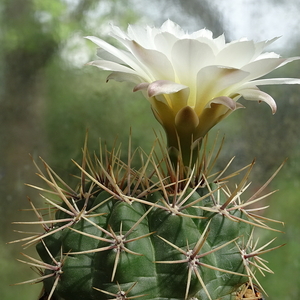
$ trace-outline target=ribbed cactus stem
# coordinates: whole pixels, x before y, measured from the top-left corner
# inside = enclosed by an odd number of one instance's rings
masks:
[[[138,299],[161,300],[193,300],[236,299],[254,290],[255,284],[262,288],[255,276],[255,270],[265,273],[271,271],[259,256],[278,247],[268,248],[270,242],[259,247],[254,240],[254,231],[256,227],[274,230],[265,222],[272,221],[254,213],[261,208],[250,208],[251,204],[264,200],[267,195],[260,195],[272,178],[252,197],[245,200],[241,198],[249,185],[247,182],[253,163],[235,173],[225,176],[224,171],[211,173],[217,157],[213,157],[212,153],[219,155],[220,151],[213,148],[210,152],[200,151],[193,169],[176,167],[166,152],[161,160],[154,151],[143,159],[144,163],[138,171],[121,161],[117,151],[101,151],[101,156],[91,160],[85,145],[82,165],[76,164],[80,172],[78,189],[72,189],[44,162],[46,173],[39,168],[40,175],[48,184],[53,197],[43,196],[48,208],[48,216],[38,209],[29,201],[39,221],[25,222],[17,222],[21,224],[35,224],[45,229],[42,233],[17,241],[24,241],[24,246],[35,245],[41,261],[26,255],[28,264],[39,269],[41,277],[29,282],[43,281],[44,299],[67,300]],[[245,174],[232,191],[225,182],[230,178],[244,170]],[[134,157],[129,157],[128,162],[132,161]]]

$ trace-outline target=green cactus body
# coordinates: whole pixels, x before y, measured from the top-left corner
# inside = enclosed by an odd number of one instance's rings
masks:
[[[269,228],[263,221],[247,212],[247,205],[240,200],[240,196],[245,186],[245,177],[234,192],[230,193],[221,180],[214,179],[208,185],[207,174],[201,169],[204,159],[204,155],[198,166],[200,177],[191,172],[185,179],[180,177],[165,160],[169,176],[165,177],[154,162],[154,171],[150,177],[146,176],[145,166],[141,171],[136,171],[122,163],[115,156],[106,166],[98,158],[98,172],[91,164],[85,151],[84,163],[90,166],[88,172],[81,166],[81,185],[78,191],[66,190],[67,185],[46,165],[49,186],[60,197],[61,203],[45,198],[54,213],[49,213],[49,222],[45,221],[43,216],[34,208],[41,221],[35,223],[48,226],[43,234],[31,238],[27,245],[35,243],[37,251],[41,259],[39,263],[41,276],[44,285],[45,299],[72,300],[133,299],[169,300],[194,299],[202,300],[223,299],[237,299],[238,292],[244,284],[256,282],[251,264],[260,252],[254,255],[246,255],[255,249],[252,244],[254,226]],[[257,262],[252,264],[256,269],[268,271],[265,267],[259,267],[259,257]],[[37,260],[27,256],[31,260],[30,264],[37,266]],[[46,181],[46,175],[41,175]],[[121,170],[125,174],[120,176]],[[118,161],[117,167],[113,164]]]
[[[196,222],[190,217],[173,214],[158,207],[154,208],[145,216],[150,206],[137,202],[128,203],[114,199],[107,192],[102,191],[94,201],[94,205],[100,205],[93,213],[106,214],[82,220],[56,234],[60,236],[52,248],[47,242],[52,243],[53,235],[48,236],[44,240],[46,245],[57,262],[61,259],[61,251],[64,256],[64,261],[61,275],[56,288],[56,293],[63,299],[110,299],[107,295],[92,288],[94,287],[115,294],[121,289],[126,291],[136,283],[130,295],[140,295],[142,299],[184,299],[186,292],[189,299],[197,294],[203,299],[209,299],[193,270],[191,270],[190,286],[187,291],[189,268],[188,257],[165,241],[167,241],[187,253],[188,249],[192,250],[200,239],[207,223],[207,219],[200,219],[195,218]],[[205,267],[195,266],[204,282],[209,283],[207,288],[212,299],[232,292],[235,286],[247,281],[247,277],[229,274]],[[199,259],[202,263],[219,268],[224,267],[233,272],[243,273],[242,259],[234,244],[232,244]],[[222,226],[222,231],[233,231],[220,241],[217,239],[208,241],[209,233],[200,251],[208,252],[240,235],[239,226],[232,227],[232,222],[213,221],[224,217],[215,214],[211,219],[216,228],[210,227],[212,231],[218,231]],[[41,242],[37,246],[39,256],[49,264],[52,258]],[[45,281],[45,287],[50,291],[54,283],[55,278],[51,277]],[[158,193],[149,197],[157,204],[162,196]],[[73,252],[84,252],[90,250],[96,251],[91,253],[73,254]],[[115,239],[105,233],[106,229],[110,233],[115,235]],[[192,197],[201,198],[195,191]],[[101,226],[103,231],[94,225]],[[101,201],[106,204],[101,207]],[[110,204],[106,201],[110,198]],[[108,239],[102,240],[96,238]],[[128,236],[124,237],[129,232]]]

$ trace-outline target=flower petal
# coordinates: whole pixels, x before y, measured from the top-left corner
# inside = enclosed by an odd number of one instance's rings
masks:
[[[267,58],[265,59],[257,60],[250,63],[244,66],[242,69],[243,70],[250,73],[251,74],[247,77],[247,81],[261,77],[276,69],[278,67],[283,63],[284,63],[286,59],[282,58]]]
[[[95,66],[103,70],[110,71],[122,72],[132,74],[136,74],[136,75],[140,74],[138,73],[134,70],[126,66],[110,61],[100,60],[96,60],[98,61],[92,61],[86,64],[89,65]]]
[[[153,97],[162,94],[170,94],[175,93],[181,90],[189,88],[187,86],[170,81],[164,80],[158,80],[149,84],[148,91],[148,95],[149,97]]]
[[[113,55],[114,59],[114,61],[116,60],[121,61],[124,63],[122,64],[130,65],[130,61],[128,60],[128,56],[125,55],[124,51],[120,50],[121,49],[116,48],[103,40],[99,38],[92,36],[87,36],[86,39],[88,39],[94,43],[99,47],[110,54],[111,58]]]
[[[264,92],[259,90],[258,88],[254,89],[253,88],[251,89],[243,89],[238,91],[239,94],[243,96],[246,100],[250,100],[257,101],[261,102],[261,101],[265,102],[269,105],[271,109],[273,114],[275,114],[276,113],[277,107],[275,100],[268,94]]]
[[[233,111],[239,108],[243,108],[244,106],[239,103],[236,102],[236,101],[229,97],[224,96],[220,96],[220,97],[215,98],[208,103],[205,108],[211,108],[211,105],[214,104],[221,104],[227,107],[231,110]]]
[[[215,54],[225,47],[226,44],[225,35],[223,34],[219,36],[213,40],[214,44],[214,48],[216,49],[216,53]]]
[[[107,78],[107,83],[109,80],[113,80],[121,82],[125,81],[126,82],[131,82],[135,84],[139,84],[139,83],[144,80],[139,76],[138,75],[121,72],[112,72]]]
[[[98,48],[97,51],[97,55],[100,59],[108,61],[112,61],[120,64],[124,64],[124,62],[122,60],[103,49],[102,48]]]
[[[169,19],[163,23],[161,27],[161,31],[164,32],[168,32],[179,38],[183,37],[185,34],[184,30],[177,24]]]
[[[126,41],[126,44],[130,49],[133,54],[139,62],[139,64],[143,66],[147,71],[149,78],[152,79],[148,81],[153,81],[157,79],[175,80],[175,76],[173,67],[166,55],[156,50],[148,49],[143,48],[143,47],[134,41]]]
[[[205,29],[201,29],[189,35],[191,37],[189,38],[196,39],[200,39],[204,38],[209,40],[213,40],[213,35],[212,31],[209,30],[204,28]]]
[[[182,132],[180,133],[186,132],[187,134],[193,132],[198,125],[199,124],[199,120],[198,117],[193,109],[189,106],[185,106],[176,114],[175,118],[175,122],[176,128],[180,130]]]
[[[254,80],[250,82],[243,84],[243,88],[250,88],[254,86],[265,85],[269,85],[288,84],[300,84],[300,79],[296,78],[269,78],[271,79],[266,79]]]
[[[160,80],[162,81],[157,81],[149,84],[148,89],[148,97],[150,97],[150,102],[153,103],[153,97],[157,100],[163,102],[171,108],[175,114],[181,109],[186,106],[189,98],[190,91],[188,87],[183,85],[177,84],[173,82],[166,81]]]
[[[278,68],[283,66],[287,64],[296,60],[300,60],[300,56],[298,56],[296,57],[287,58],[284,60],[285,61],[281,63],[279,67],[276,68]]]
[[[238,42],[233,42],[226,45],[218,54],[216,60],[216,64],[219,65],[225,66],[229,66],[233,68],[240,68],[247,64],[252,60],[255,53],[255,49],[254,42],[252,41],[240,41]]]
[[[124,40],[129,38],[128,34],[127,34],[123,31],[120,29],[121,28],[112,24],[110,24],[111,28],[110,35],[111,36],[119,40]]]
[[[137,85],[133,88],[133,92],[144,90],[147,90],[150,84],[146,82],[143,82]]]
[[[299,60],[300,58],[300,57],[293,57],[289,58],[266,58],[258,60],[256,60],[243,67],[242,69],[250,73],[250,77],[247,77],[247,81],[264,76],[265,75],[276,69],[281,67],[295,60]]]
[[[253,58],[253,59],[257,59],[258,58],[262,55],[264,55],[265,54],[261,54],[265,48],[269,46],[269,45],[273,43],[281,37],[275,37],[275,38],[268,40],[263,41],[256,43],[255,44],[255,54]],[[273,52],[269,53],[266,53],[267,57],[269,54],[271,57],[275,57],[272,55],[276,55],[276,57],[279,57],[279,55]]]
[[[241,82],[250,74],[242,70],[230,68],[224,68],[217,66],[208,66],[199,71],[197,78],[197,95],[196,99],[195,108],[198,114],[200,114],[202,109],[204,108],[209,101],[217,96],[230,96],[232,86]]]
[[[168,32],[161,32],[156,35],[154,39],[155,48],[159,51],[164,53],[169,57],[171,57],[171,49],[172,49],[175,42],[179,39],[172,34]]]
[[[259,60],[269,58],[280,58],[280,55],[274,52],[266,52],[261,54],[256,58],[253,60]]]
[[[154,38],[160,31],[159,29],[148,26],[145,28],[143,28],[139,26],[133,25],[129,25],[128,28],[128,38],[125,40],[129,40],[134,41],[140,45],[144,48],[149,49],[155,49]]]
[[[195,135],[194,136],[196,139],[200,137],[204,137],[204,136],[209,130],[223,119],[233,112],[232,110],[223,105],[220,105],[212,103],[211,107],[210,108],[206,108],[202,111],[200,116],[199,117],[199,123],[198,127],[195,131]]]
[[[110,55],[115,57],[114,61],[122,61],[124,65],[126,65],[135,70],[140,75],[144,78],[148,78],[147,74],[144,70],[144,68],[140,66],[135,57],[128,53],[122,50],[118,49],[104,41],[96,37],[91,36],[85,37],[93,42],[105,51],[106,51],[111,54]]]
[[[177,41],[174,45],[171,53],[172,61],[175,71],[180,83],[191,86],[196,84],[197,72],[198,74],[199,70],[206,66],[215,64],[215,57],[212,50],[209,45],[200,42],[196,40],[190,39],[183,39]],[[181,54],[184,53],[184,55]]]

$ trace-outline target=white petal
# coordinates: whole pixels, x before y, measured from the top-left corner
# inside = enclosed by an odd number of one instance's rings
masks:
[[[270,79],[266,79],[254,80],[250,82],[246,83],[241,87],[245,88],[249,88],[254,86],[265,85],[269,85],[288,84],[300,84],[300,79],[296,78],[272,78]]]
[[[144,66],[148,73],[149,79],[152,79],[148,81],[153,81],[159,79],[174,80],[175,76],[174,71],[172,65],[166,56],[162,53],[158,51],[144,48],[138,44],[134,41],[127,41],[127,44],[136,58],[139,62],[139,64]]]
[[[261,54],[254,60],[259,60],[269,58],[280,58],[280,55],[274,52],[266,52]]]
[[[117,59],[122,61],[123,63],[128,64],[126,61],[128,60],[128,58],[125,54],[124,56],[124,52],[117,48],[111,45],[103,40],[93,36],[87,36],[86,39],[88,39],[94,43],[99,47],[110,54],[110,55],[115,57]]]
[[[99,60],[95,61],[92,61],[86,64],[89,65],[95,66],[104,70],[111,71],[121,72],[125,73],[134,74],[138,75],[138,73],[134,70],[130,68],[119,64],[111,61]]]
[[[246,100],[252,100],[261,102],[261,101],[265,102],[269,105],[271,109],[273,114],[275,114],[277,107],[275,100],[268,94],[259,90],[260,89],[242,89],[244,90],[239,90],[238,93],[243,96]]]
[[[225,44],[225,39],[224,35],[222,35],[215,39],[212,39],[212,37],[202,36],[196,38],[196,40],[202,43],[209,45],[210,48],[212,49],[215,56],[224,48]]]
[[[124,40],[129,38],[129,37],[124,31],[120,29],[121,28],[112,24],[110,24],[111,28],[110,35],[111,36],[117,39],[121,39]]]
[[[177,41],[174,45],[171,53],[172,61],[176,74],[182,84],[189,85],[196,85],[196,78],[199,70],[208,65],[215,64],[215,57],[212,50],[209,45],[190,39],[183,39]]]
[[[120,72],[113,72],[107,77],[107,81],[112,80],[118,81],[121,82],[125,81],[127,82],[131,82],[135,84],[137,84],[144,80],[140,77],[140,76],[132,74]]]
[[[168,32],[179,38],[183,37],[185,34],[185,33],[181,27],[179,25],[168,19],[168,20],[163,23],[161,27],[161,31],[164,32]]]
[[[146,82],[141,82],[143,83],[140,83],[133,88],[133,92],[144,90],[147,90],[150,84]]]
[[[171,49],[172,49],[175,42],[178,41],[178,38],[168,32],[162,32],[158,34],[157,34],[154,39],[155,48],[159,51],[165,53],[169,58],[171,55]]]
[[[116,57],[115,61],[120,60],[122,61],[124,65],[130,66],[130,67],[138,72],[142,77],[146,78],[147,74],[144,70],[138,63],[135,58],[131,54],[119,49],[118,49],[104,41],[96,37],[91,36],[85,37],[90,40],[113,56]]]
[[[189,96],[190,90],[189,88],[185,88],[178,91],[179,92],[169,94],[166,100],[168,104],[172,109],[175,114],[180,110],[185,107],[187,107],[188,103]]]
[[[300,57],[299,56],[297,57],[286,58],[280,65],[281,66],[276,67],[278,68],[283,66],[291,62],[296,60],[300,60]]]
[[[246,79],[249,80],[261,77],[269,73],[274,70],[283,66],[295,60],[299,60],[300,58],[300,57],[294,57],[290,58],[267,58],[255,61],[250,63],[241,69],[250,72],[250,77]]]
[[[124,64],[124,62],[122,60],[108,52],[101,48],[97,48],[97,56],[101,59],[109,61],[112,61],[120,64]]]
[[[240,68],[249,63],[252,59],[255,53],[255,49],[253,41],[244,41],[240,42],[233,42],[228,44],[221,50],[217,56],[216,63],[216,64],[235,68]]]
[[[189,98],[189,88],[183,85],[168,81],[160,80],[149,84],[147,92],[150,99],[153,97],[157,100],[164,103],[169,107],[170,107],[175,114],[181,109],[186,106]],[[147,86],[142,84],[135,87],[141,89]]]
[[[148,92],[149,97],[153,97],[162,94],[170,94],[175,93],[181,90],[189,88],[187,86],[175,83],[175,82],[164,80],[160,80],[153,82],[150,85],[149,83]]]
[[[226,43],[225,36],[223,33],[222,35],[221,35],[218,37],[214,39],[214,43],[218,50],[219,51],[224,48]]]
[[[198,77],[199,83],[201,86],[201,79],[210,82],[215,85],[214,90],[218,92],[222,91],[224,89],[241,81],[246,77],[250,74],[249,73],[239,69],[231,68],[227,68],[216,66],[208,66],[199,72]]]
[[[268,59],[257,60],[248,64],[241,69],[243,70],[250,73],[249,77],[247,77],[247,80],[250,80],[261,77],[276,69],[279,66],[285,61],[285,59],[271,58],[266,58]]]
[[[273,43],[278,39],[281,37],[276,37],[270,40],[263,41],[261,42],[255,43],[255,54],[253,58],[254,59],[255,59],[259,56],[264,54],[261,54],[266,47]],[[272,55],[276,55],[278,58],[278,54],[274,53],[272,53]]]
[[[224,96],[220,96],[220,97],[215,98],[208,103],[205,108],[210,108],[212,103],[217,104],[221,104],[227,107],[232,111],[237,109],[243,107],[243,106],[232,99],[232,98]]]
[[[129,25],[128,28],[128,32],[129,40],[134,41],[139,44],[143,47],[149,49],[154,49],[153,38],[151,38],[151,32],[149,29],[149,27],[147,28],[148,30],[142,27],[133,25]]]
[[[218,96],[224,90],[231,87],[235,84],[240,82],[250,74],[246,72],[238,69],[222,68],[218,66],[208,66],[198,72],[197,78],[197,101],[196,108],[198,112],[203,109],[206,104],[212,99]],[[228,90],[227,95],[223,93],[223,96],[229,96],[229,92]]]
[[[206,29],[202,29],[200,30],[199,30],[190,34],[190,38],[195,39],[204,38],[212,40],[213,39],[213,35],[212,31]]]

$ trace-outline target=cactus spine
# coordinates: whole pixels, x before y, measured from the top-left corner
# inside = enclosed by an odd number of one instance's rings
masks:
[[[255,277],[256,272],[264,273],[271,272],[260,255],[279,247],[270,248],[269,243],[260,246],[254,238],[254,230],[259,227],[268,230],[274,230],[268,224],[276,221],[268,219],[255,213],[265,208],[257,204],[271,193],[264,195],[264,190],[273,176],[252,197],[244,198],[244,192],[249,185],[248,179],[253,163],[232,174],[225,175],[231,160],[223,170],[212,173],[221,149],[215,144],[209,152],[206,137],[192,167],[183,167],[180,155],[176,165],[161,145],[162,155],[158,155],[154,148],[148,156],[140,149],[129,155],[127,164],[120,159],[120,149],[101,149],[100,154],[92,158],[88,153],[86,141],[83,152],[82,164],[75,163],[80,173],[77,188],[73,189],[66,183],[44,162],[45,171],[38,167],[40,177],[48,184],[49,190],[36,187],[44,192],[45,208],[37,208],[30,199],[29,203],[38,220],[30,222],[15,222],[19,224],[35,224],[42,229],[41,233],[17,240],[25,247],[35,244],[40,260],[24,254],[27,260],[21,260],[37,269],[40,277],[25,282],[43,282],[43,291],[40,299],[65,300],[129,299],[174,300],[188,299],[192,300],[235,299],[248,298],[260,300],[262,287]],[[228,184],[238,173],[244,173],[243,178],[233,187]],[[140,169],[131,167],[135,155],[141,158]],[[257,208],[250,208],[255,203]]]

